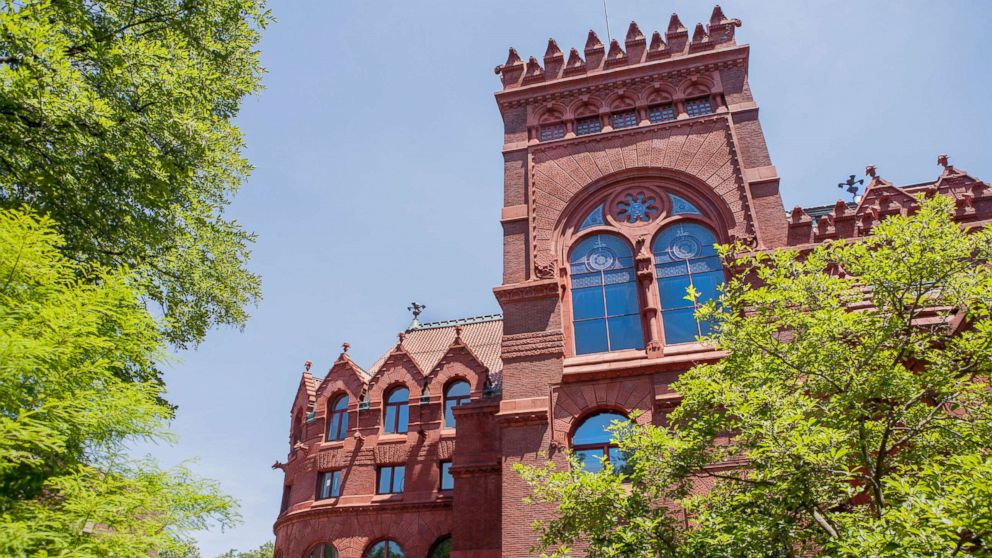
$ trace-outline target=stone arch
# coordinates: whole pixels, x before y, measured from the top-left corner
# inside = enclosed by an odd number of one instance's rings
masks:
[[[712,80],[704,76],[693,76],[680,83],[678,88],[679,94],[682,98],[687,98],[708,95],[714,92],[715,86]]]

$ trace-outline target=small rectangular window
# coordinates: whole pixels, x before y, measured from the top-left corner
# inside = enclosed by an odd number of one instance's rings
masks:
[[[600,132],[602,129],[602,122],[598,116],[582,118],[576,121],[576,135],[586,135]]]
[[[550,141],[564,138],[565,134],[565,128],[564,124],[559,123],[557,124],[544,125],[540,127],[539,135],[540,141]]]
[[[288,509],[290,502],[291,493],[292,485],[284,485],[280,509],[280,513],[284,513]]]
[[[665,104],[650,106],[648,110],[649,121],[654,124],[668,121],[675,120],[675,113],[673,105],[669,103]]]
[[[713,112],[710,100],[708,97],[701,97],[697,98],[686,100],[686,111],[689,117],[693,117],[710,114]]]
[[[403,492],[404,486],[405,466],[399,465],[393,466],[385,466],[379,467],[377,486],[377,494],[394,494]]]
[[[614,129],[619,129],[637,126],[638,120],[636,110],[631,110],[622,112],[611,114],[611,124]]]
[[[319,473],[318,478],[317,499],[338,498],[340,494],[341,470],[327,471]]]
[[[450,472],[451,461],[440,461],[440,490],[452,490],[454,487],[454,480]]]

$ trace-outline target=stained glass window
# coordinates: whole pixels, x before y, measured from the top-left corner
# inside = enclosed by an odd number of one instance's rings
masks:
[[[582,463],[585,470],[591,472],[599,472],[603,467],[603,458],[607,458],[615,470],[623,470],[627,462],[614,442],[612,434],[606,429],[614,422],[626,422],[628,417],[612,412],[602,412],[586,418],[576,431],[572,438],[572,447],[575,454]]]
[[[678,196],[673,194],[669,194],[672,204],[672,214],[677,215],[683,214],[702,215],[702,214],[693,204]]]
[[[709,114],[713,112],[710,99],[707,97],[699,97],[697,98],[686,100],[686,111],[689,117],[699,116]]]
[[[398,543],[392,540],[384,540],[376,543],[366,551],[363,558],[405,558],[405,555]]]
[[[724,272],[714,246],[716,242],[715,235],[707,228],[697,223],[678,223],[662,230],[655,239],[652,249],[655,257],[657,278],[659,287],[664,337],[667,344],[674,344],[692,342],[699,336],[709,332],[711,324],[698,322],[694,315],[699,306],[718,296],[720,286],[724,280]],[[685,299],[690,285],[699,293],[695,301]]]
[[[654,196],[641,192],[633,192],[623,196],[621,200],[617,202],[617,212],[616,216],[618,220],[629,223],[648,222],[660,212]]]
[[[408,428],[408,406],[409,390],[404,387],[398,387],[389,392],[386,398],[384,408],[384,429],[385,433],[406,433]]]
[[[578,228],[577,231],[581,231],[592,227],[602,225],[604,224],[603,213],[603,204],[602,203],[587,215]]]
[[[668,121],[675,120],[675,111],[673,106],[670,102],[665,104],[650,106],[648,110],[649,121],[652,123],[658,123]]]
[[[348,428],[348,415],[347,411],[349,400],[348,395],[342,395],[334,401],[332,405],[328,405],[327,419],[327,428],[326,441],[338,441],[343,440],[346,436]]]
[[[586,135],[600,132],[602,129],[602,122],[598,116],[592,116],[594,117],[581,118],[576,121],[576,135]]]
[[[451,384],[445,389],[444,398],[444,419],[446,428],[455,428],[455,418],[453,414],[453,408],[457,406],[470,402],[470,384],[466,381],[458,381]]]
[[[631,110],[622,112],[611,114],[611,124],[614,129],[619,129],[637,126],[638,120],[636,110]]]
[[[583,354],[643,348],[643,338],[632,252],[628,245],[618,237],[605,234],[597,234],[584,239],[571,251],[570,260],[571,286],[575,348],[577,354]]]
[[[566,130],[564,124],[559,123],[555,124],[545,125],[541,126],[539,131],[540,141],[549,141],[564,138]]]

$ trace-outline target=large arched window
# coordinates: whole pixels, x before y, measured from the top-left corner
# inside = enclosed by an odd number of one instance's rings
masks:
[[[397,387],[388,392],[385,399],[384,408],[384,433],[406,433],[408,428],[408,408],[409,390],[405,387]]]
[[[450,536],[446,536],[434,543],[429,554],[429,558],[450,558],[452,541]]]
[[[346,395],[341,395],[328,405],[327,414],[327,428],[326,441],[337,441],[344,440],[346,436],[348,428],[348,411],[349,397]]]
[[[444,426],[447,428],[455,428],[455,418],[453,414],[454,407],[470,402],[470,386],[468,382],[463,380],[459,380],[451,383],[445,388],[444,395]]]
[[[570,265],[573,326],[576,354],[583,354],[630,349],[642,349],[644,345],[632,252],[629,246],[619,237],[607,234],[595,234],[583,240],[572,249],[569,260]]]
[[[600,412],[586,418],[578,427],[572,437],[572,449],[582,463],[585,470],[591,472],[598,472],[603,468],[602,458],[607,457],[615,470],[622,470],[626,463],[624,458],[613,441],[613,436],[607,429],[612,423],[617,421],[624,422],[628,420],[624,415],[614,412]]]
[[[398,543],[391,540],[384,540],[376,543],[367,550],[363,556],[363,558],[405,558],[405,555]]]
[[[719,288],[725,279],[722,265],[715,249],[716,239],[712,231],[699,223],[683,222],[666,227],[655,238],[652,249],[654,253],[659,290],[665,343],[670,344],[692,342],[699,336],[709,332],[709,324],[699,322],[694,315],[699,306],[717,297]],[[696,300],[687,299],[687,290],[691,285],[698,294]]]
[[[335,548],[330,544],[326,543],[322,543],[315,546],[306,554],[306,558],[338,558],[338,554]]]

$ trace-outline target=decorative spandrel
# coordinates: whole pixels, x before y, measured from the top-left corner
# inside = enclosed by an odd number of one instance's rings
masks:
[[[694,205],[683,198],[674,194],[669,194],[671,201],[671,213],[674,215],[680,215],[684,214],[689,215],[702,215],[701,211],[697,209]]]
[[[585,230],[597,226],[604,225],[603,211],[604,209],[603,204],[600,204],[586,216],[578,228],[577,231]]]

